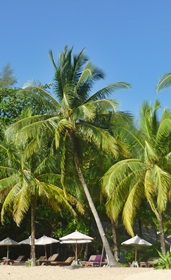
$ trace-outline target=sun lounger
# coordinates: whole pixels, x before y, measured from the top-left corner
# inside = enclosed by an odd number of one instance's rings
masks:
[[[82,261],[81,264],[82,266],[89,267],[105,266],[107,265],[107,261],[105,261],[103,260],[103,256],[99,254],[95,255],[91,255],[88,261]]]
[[[23,255],[19,256],[17,259],[13,260],[15,259],[7,259],[7,257],[3,257],[2,260],[1,265],[14,265],[12,264],[17,265],[24,263],[23,261],[25,256]]]
[[[60,255],[56,253],[54,254],[47,259],[46,258],[46,257],[41,260],[39,259],[37,262],[38,265],[47,265],[51,264],[52,261],[56,261],[59,256]]]
[[[25,257],[24,255],[20,255],[17,259],[14,260],[15,263],[18,263],[23,261]]]
[[[2,260],[1,265],[12,265],[14,262],[14,260],[8,259],[6,258],[8,257],[3,257]]]
[[[46,256],[40,256],[36,261],[36,265],[40,265],[42,261],[46,261],[46,259],[47,261]]]
[[[148,266],[147,262],[143,261],[142,261],[140,262],[139,263],[139,267],[148,267]]]
[[[13,264],[16,265],[21,265],[25,263],[24,258],[26,257],[24,255],[20,255],[17,259],[14,260]]]
[[[69,257],[64,261],[51,261],[51,265],[63,266],[67,266],[71,265],[72,261],[73,263],[74,257]]]

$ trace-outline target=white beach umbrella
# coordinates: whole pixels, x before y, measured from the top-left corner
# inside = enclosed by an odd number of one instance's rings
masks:
[[[165,241],[166,241],[166,242],[170,247],[170,253],[171,251],[171,235],[168,235]]]
[[[90,243],[93,241],[91,240],[67,240],[59,242],[62,244],[77,244],[75,243],[79,244]]]
[[[91,237],[80,232],[76,230],[76,231],[67,235],[58,239],[61,241],[69,241],[67,240],[75,241],[79,241],[83,240],[83,241],[87,240],[91,240],[95,239]]]
[[[49,237],[45,235],[44,235],[35,241],[35,245],[44,245],[45,251],[45,255],[47,259],[46,245],[56,243],[60,242],[59,241],[59,240]]]
[[[20,245],[30,245],[31,247],[31,236],[29,236],[29,238],[23,240],[18,243]],[[31,251],[30,253],[30,260],[31,258]],[[35,243],[36,241],[38,239],[35,239]]]
[[[22,245],[31,245],[31,235],[30,237],[19,242],[18,244],[20,245],[24,244]],[[35,239],[35,243],[36,241],[38,239]]]
[[[135,263],[137,260],[137,253],[138,247],[145,246],[151,246],[152,244],[145,240],[141,238],[138,235],[134,236],[134,237],[127,240],[121,243],[121,245],[134,246],[135,248]]]
[[[36,240],[35,243],[37,245],[45,245],[54,243],[58,243],[60,241],[54,238],[49,237],[45,235],[43,235],[43,236]]]
[[[0,246],[7,246],[7,259],[9,259],[9,250],[10,252],[9,246],[19,245],[18,242],[17,242],[12,239],[8,237],[4,239],[5,240],[0,241]]]
[[[62,242],[60,243],[73,244],[77,245],[75,247],[75,259],[77,263],[78,261],[78,244],[83,243],[88,243],[93,242],[91,241],[95,238],[93,238],[80,232],[76,230],[76,231],[61,238],[58,239]]]

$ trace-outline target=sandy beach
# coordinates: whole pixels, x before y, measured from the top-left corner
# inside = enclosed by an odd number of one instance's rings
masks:
[[[0,266],[0,279],[5,280],[54,280],[103,280],[153,280],[151,279],[160,280],[171,280],[171,270],[155,270],[151,268],[120,268],[122,267],[116,268],[109,268],[105,267],[99,268],[100,267],[92,268],[80,268],[74,269],[70,267],[45,266],[30,267],[20,266],[12,266]]]

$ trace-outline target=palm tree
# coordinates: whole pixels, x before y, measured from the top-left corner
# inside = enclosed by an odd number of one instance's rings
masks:
[[[25,147],[21,144],[17,147],[12,142],[4,144],[0,143],[0,152],[4,155],[1,157],[0,174],[0,196],[2,203],[3,201],[1,212],[1,222],[4,223],[4,214],[6,213],[12,215],[17,225],[19,225],[30,207],[31,213],[31,251],[32,265],[35,266],[35,212],[36,200],[40,198],[47,204],[48,203],[55,210],[61,212],[63,207],[67,208],[76,218],[76,213],[74,209],[76,207],[83,212],[81,204],[71,195],[62,189],[59,179],[58,181],[58,186],[52,183],[58,175],[50,173],[46,174],[49,164],[52,165],[54,159],[44,147],[39,148],[36,142],[34,143],[29,143]],[[37,153],[33,153],[33,147],[36,147]],[[73,209],[72,205],[75,205]]]
[[[60,147],[62,151],[61,165],[62,183],[65,187],[66,162],[68,161],[68,153],[72,149],[73,159],[71,159],[71,164],[74,164],[80,181],[86,196],[97,225],[102,241],[109,259],[109,266],[118,265],[112,253],[99,217],[90,194],[89,190],[84,178],[81,160],[81,146],[89,144],[101,150],[112,153],[117,158],[119,151],[116,139],[110,135],[106,128],[102,127],[102,123],[97,123],[98,117],[110,115],[117,109],[117,102],[106,98],[110,93],[118,89],[129,88],[129,85],[123,82],[120,82],[108,85],[90,96],[90,92],[95,81],[104,78],[103,72],[92,64],[84,54],[84,49],[77,55],[72,56],[72,49],[65,47],[63,52],[60,53],[59,59],[57,64],[55,63],[52,52],[50,50],[50,57],[55,70],[54,87],[54,93],[58,99],[53,98],[50,94],[39,86],[27,87],[24,91],[33,95],[39,91],[40,98],[48,103],[51,107],[47,114],[24,119],[11,126],[7,133],[20,135],[24,139],[33,138],[36,136],[43,137],[42,134],[53,136],[57,149]]]
[[[160,103],[156,100],[154,108],[146,102],[142,108],[141,123],[139,132],[135,133],[130,130],[126,133],[135,141],[132,141],[134,150],[131,158],[122,160],[113,165],[106,173],[103,178],[103,187],[108,199],[107,206],[108,215],[115,221],[120,213],[122,212],[123,222],[129,234],[133,236],[133,222],[137,212],[144,198],[146,198],[152,210],[155,214],[157,218],[160,232],[161,232],[160,239],[163,256],[165,253],[165,244],[162,214],[166,209],[167,203],[171,198],[171,155],[170,151],[171,147],[171,143],[170,139],[171,133],[171,112],[164,110],[160,121],[158,120],[157,111],[160,107]]]

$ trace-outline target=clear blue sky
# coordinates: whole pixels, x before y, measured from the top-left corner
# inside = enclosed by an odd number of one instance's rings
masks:
[[[88,1],[77,0],[2,0],[0,11],[0,33],[1,37],[0,50],[0,68],[2,71],[3,66],[10,62],[18,82],[17,86],[21,86],[26,82],[30,80],[35,80],[42,83],[47,83],[52,81],[54,72],[48,53],[50,49],[54,52],[54,57],[58,58],[59,52],[63,50],[64,46],[74,47],[74,53],[77,53],[84,48],[86,53],[91,61],[102,69],[106,75],[105,80],[97,84],[94,91],[112,82],[123,81],[130,83],[133,87],[129,90],[121,90],[111,96],[120,102],[120,109],[131,112],[137,118],[142,103],[145,99],[153,103],[156,98],[160,99],[162,107],[166,107],[171,108],[171,88],[156,94],[155,89],[157,83],[163,74],[171,71],[171,0],[86,0]]]

